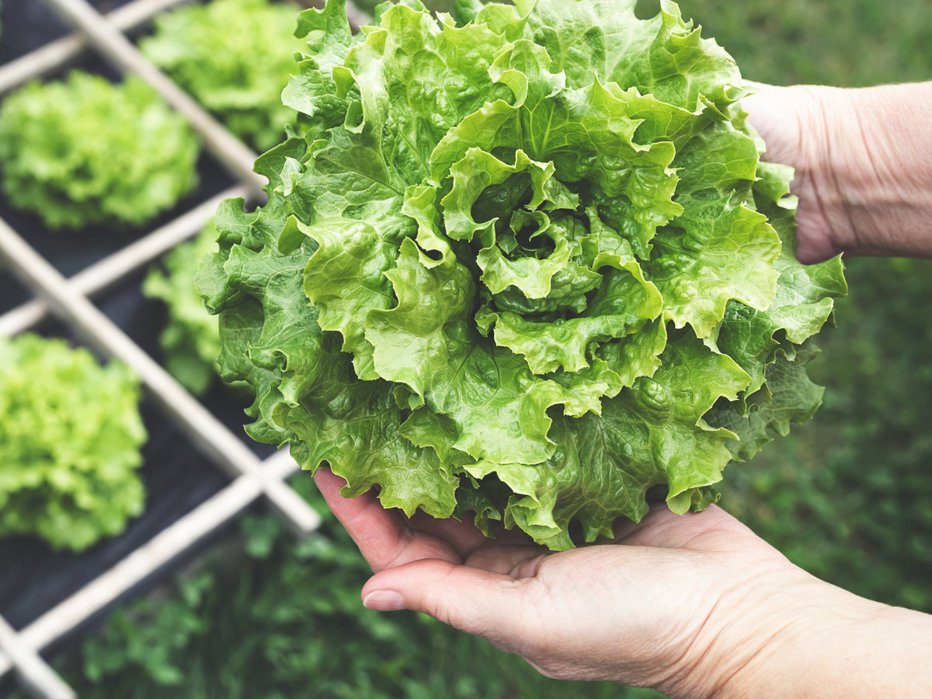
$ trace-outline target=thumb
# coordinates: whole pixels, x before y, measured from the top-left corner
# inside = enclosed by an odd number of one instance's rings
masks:
[[[482,636],[510,647],[522,629],[523,600],[534,578],[517,579],[486,570],[435,559],[425,559],[382,571],[372,577],[362,589],[363,606],[378,611],[397,611],[403,609],[422,612],[465,632]]]

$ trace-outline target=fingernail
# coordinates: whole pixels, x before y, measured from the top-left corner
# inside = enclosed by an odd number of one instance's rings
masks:
[[[370,610],[385,612],[399,611],[405,609],[404,601],[402,597],[399,593],[392,591],[374,591],[365,596],[363,600],[363,605]]]

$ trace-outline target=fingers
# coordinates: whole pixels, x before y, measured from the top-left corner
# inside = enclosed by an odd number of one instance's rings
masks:
[[[415,532],[408,527],[399,512],[384,510],[372,492],[353,498],[347,498],[340,495],[340,489],[346,484],[343,479],[335,475],[329,469],[321,468],[314,475],[315,481],[331,510],[347,531],[373,570],[377,572],[385,568],[427,558],[431,558],[459,563],[462,557],[445,542],[433,536]]]
[[[439,519],[430,516],[422,512],[417,512],[408,522],[409,526],[417,530],[436,537],[449,543],[462,557],[466,557],[473,551],[487,542],[486,537],[473,525],[471,520]]]
[[[516,579],[532,577],[536,574],[538,565],[548,553],[544,548],[534,545],[511,545],[489,544],[478,549],[467,558],[466,565]]]
[[[316,485],[332,511],[339,521],[345,525],[347,520],[351,520],[360,516],[374,518],[378,515],[374,512],[369,512],[372,508],[373,503],[377,504],[376,499],[369,493],[353,498],[348,498],[341,495],[340,490],[347,484],[344,479],[332,473],[330,469],[321,467],[315,472],[313,477]]]
[[[422,560],[378,573],[366,583],[362,591],[363,603],[367,608],[379,611],[395,611],[402,609],[424,612],[441,621],[466,632],[481,635],[505,647],[511,647],[522,632],[522,602],[527,590],[527,581],[517,581],[508,576],[472,567],[436,560]]]

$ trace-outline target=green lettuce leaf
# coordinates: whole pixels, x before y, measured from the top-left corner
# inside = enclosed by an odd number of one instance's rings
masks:
[[[289,445],[300,464],[313,470],[325,463],[346,479],[348,495],[375,489],[384,505],[443,517],[472,515],[483,532],[515,527],[555,550],[610,535],[616,518],[641,519],[656,496],[676,512],[707,506],[728,462],[745,459],[766,440],[811,415],[821,393],[804,376],[811,338],[830,317],[834,297],[845,292],[839,260],[807,268],[794,261],[794,200],[788,194],[790,170],[761,162],[762,145],[737,104],[745,92],[735,62],[665,1],[654,19],[638,19],[632,2],[546,0],[507,5],[458,3],[457,18],[431,14],[415,0],[381,7],[375,24],[351,36],[339,0],[300,15],[298,34],[309,40],[284,99],[302,114],[302,127],[256,165],[270,179],[268,204],[252,213],[230,201],[217,219],[219,250],[199,271],[199,289],[221,322],[221,373],[255,387],[249,433],[263,441]]]
[[[168,310],[168,322],[160,337],[160,343],[165,355],[165,367],[187,389],[196,394],[204,393],[214,381],[218,371],[217,362],[220,352],[220,340],[217,319],[207,312],[195,287],[194,278],[202,259],[215,251],[217,231],[211,222],[203,230],[195,240],[177,247],[165,257],[164,270],[154,267],[146,276],[142,288],[145,296],[164,302]]]

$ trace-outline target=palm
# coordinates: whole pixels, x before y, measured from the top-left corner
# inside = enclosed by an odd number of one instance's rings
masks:
[[[385,511],[371,493],[351,500],[340,496],[341,479],[322,469],[315,478],[336,517],[342,522],[377,575],[362,589],[367,605],[386,610],[395,608],[383,598],[371,600],[387,590],[408,590],[419,599],[413,607],[408,599],[404,607],[423,610],[467,632],[483,635],[501,648],[518,653],[548,675],[588,679],[603,678],[607,653],[624,655],[628,660],[615,679],[653,685],[665,682],[666,659],[678,656],[695,641],[725,588],[724,582],[744,579],[749,563],[773,561],[777,569],[786,560],[718,507],[698,515],[679,517],[660,507],[639,525],[620,525],[614,544],[585,547],[554,554],[511,531],[495,541],[488,540],[468,522],[437,520],[419,514],[409,520],[396,511]],[[449,610],[449,596],[455,596],[464,613]]]

